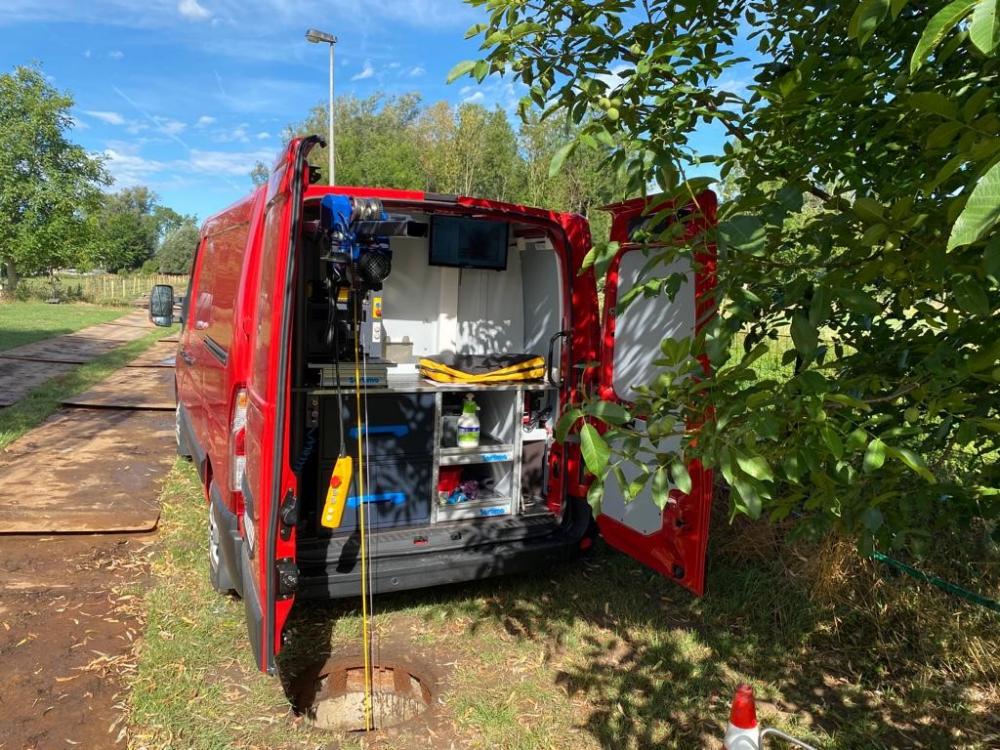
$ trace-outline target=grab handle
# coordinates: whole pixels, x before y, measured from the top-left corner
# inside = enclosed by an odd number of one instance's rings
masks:
[[[567,329],[555,333],[550,339],[548,347],[548,352],[546,362],[546,373],[551,384],[561,388],[563,383],[561,378],[557,380],[552,377],[552,366],[556,341],[560,338],[569,336],[573,331]]]
[[[388,435],[399,438],[403,437],[409,433],[410,429],[407,425],[384,425],[380,426],[370,425],[361,428],[355,427],[351,427],[348,431],[348,437],[352,439],[357,439],[359,435],[363,433],[368,436],[376,435],[384,436]]]
[[[360,497],[356,495],[348,497],[347,502],[347,507],[356,508],[363,502],[364,504],[381,503],[390,503],[394,505],[401,505],[405,503],[406,499],[406,495],[401,492],[388,492],[390,493],[371,494]]]

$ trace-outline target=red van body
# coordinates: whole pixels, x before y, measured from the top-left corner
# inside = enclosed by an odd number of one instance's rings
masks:
[[[209,503],[211,576],[217,590],[238,592],[245,602],[249,634],[259,668],[272,672],[290,610],[298,598],[356,596],[360,589],[356,530],[328,534],[308,525],[314,521],[333,449],[317,415],[333,396],[319,388],[302,386],[309,295],[317,293],[308,277],[311,261],[305,235],[322,197],[329,194],[380,199],[386,211],[423,216],[450,215],[510,223],[513,253],[519,252],[521,310],[510,313],[526,332],[543,317],[550,328],[531,331],[536,350],[547,337],[551,358],[545,383],[477,395],[484,403],[512,399],[519,425],[530,404],[547,398],[549,426],[562,408],[591,394],[627,403],[627,379],[644,376],[665,335],[690,336],[711,314],[714,260],[710,244],[687,293],[640,300],[615,315],[615,301],[638,277],[647,259],[629,240],[630,232],[642,224],[647,203],[639,199],[613,208],[613,238],[622,244],[611,266],[602,320],[593,270],[578,272],[591,245],[588,222],[579,216],[478,199],[399,190],[310,185],[306,155],[318,138],[295,139],[274,166],[268,183],[205,222],[183,307],[176,373],[178,450],[195,461]],[[560,445],[535,427],[544,444],[532,447],[526,433],[515,437],[520,452],[501,481],[515,481],[522,495],[510,506],[492,506],[480,517],[448,520],[444,506],[431,508],[429,520],[370,528],[374,592],[417,588],[519,571],[541,570],[589,545],[594,524],[586,499],[589,482],[573,435]],[[626,503],[610,481],[596,526],[608,543],[698,594],[702,593],[712,481],[710,473],[691,462],[692,493],[671,492],[672,502],[662,511],[646,496]],[[398,310],[398,329],[415,332],[401,345],[414,347],[435,324],[451,336],[467,322],[445,312],[433,317],[433,294],[420,295],[422,273],[420,244],[407,259],[394,255],[413,272],[396,271],[401,292],[386,299],[386,310]],[[408,434],[419,443],[423,431],[437,435],[443,408],[464,389],[423,383],[400,397],[421,427]],[[411,453],[372,459],[373,471],[404,474],[421,504],[429,476],[443,482],[445,460],[433,445],[433,459]],[[475,305],[505,283],[500,276],[482,276],[481,286],[457,292],[440,285],[441,297]],[[699,214],[688,226],[691,234],[715,224],[715,196],[707,192],[682,210]],[[370,398],[390,411],[398,406],[394,395],[372,388]],[[441,272],[464,285],[489,272]],[[526,463],[544,461],[542,484],[528,478]],[[407,314],[407,306],[430,305],[431,315]],[[488,304],[505,305],[502,295]]]

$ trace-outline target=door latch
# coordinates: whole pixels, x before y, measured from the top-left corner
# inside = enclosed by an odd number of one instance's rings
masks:
[[[282,558],[276,561],[277,583],[277,597],[280,599],[288,598],[295,594],[298,588],[299,580],[299,572],[294,560],[290,558]]]
[[[280,535],[282,539],[286,541],[290,538],[292,530],[297,524],[299,520],[299,507],[296,496],[291,489],[288,489],[282,501],[279,511],[279,515],[281,522]]]

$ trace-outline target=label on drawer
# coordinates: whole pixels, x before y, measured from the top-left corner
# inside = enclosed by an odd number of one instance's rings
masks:
[[[481,517],[489,517],[506,515],[510,513],[510,505],[503,505],[501,506],[497,506],[480,509],[479,513]]]
[[[512,460],[512,455],[509,453],[502,453],[486,453],[481,456],[483,462],[489,463],[490,462],[500,462]]]

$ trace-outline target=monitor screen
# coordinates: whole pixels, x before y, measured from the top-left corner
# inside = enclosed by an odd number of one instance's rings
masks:
[[[436,215],[431,217],[430,240],[430,256],[429,261],[431,265],[478,269],[505,270],[507,266],[509,224],[507,222],[443,215]]]

